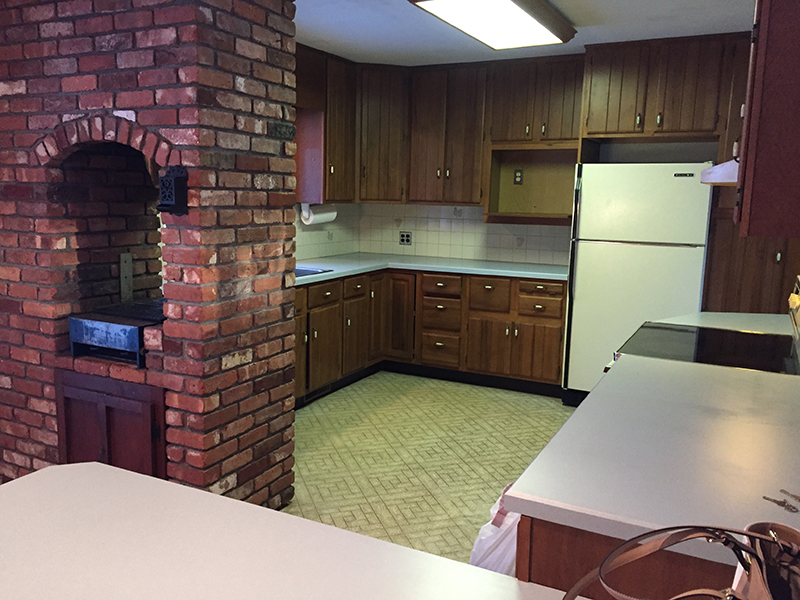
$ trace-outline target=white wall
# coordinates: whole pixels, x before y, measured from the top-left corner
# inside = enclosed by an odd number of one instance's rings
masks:
[[[305,259],[354,252],[386,253],[425,256],[479,259],[513,262],[568,265],[570,227],[488,224],[483,222],[483,209],[479,207],[362,204],[350,206],[339,205],[339,215],[333,223],[315,226],[305,226],[297,219],[297,259]],[[412,232],[412,246],[399,246],[399,231]]]

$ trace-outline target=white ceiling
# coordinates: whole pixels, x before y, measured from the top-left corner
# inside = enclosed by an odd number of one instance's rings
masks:
[[[550,55],[582,53],[586,44],[741,31],[749,30],[752,25],[755,0],[550,0],[578,30],[575,38],[566,44],[523,49],[495,51],[411,4],[408,0],[296,0],[297,42],[359,62],[405,65],[439,64]]]

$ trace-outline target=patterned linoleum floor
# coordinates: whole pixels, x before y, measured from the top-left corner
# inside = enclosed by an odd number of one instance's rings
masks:
[[[467,563],[478,529],[488,520],[490,508],[507,484],[513,482],[573,412],[558,399],[386,372],[380,372],[320,399],[296,412],[296,496],[285,512]]]

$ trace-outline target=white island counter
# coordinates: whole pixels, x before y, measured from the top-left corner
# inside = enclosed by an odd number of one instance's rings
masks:
[[[564,594],[493,572],[246,503],[96,463],[50,467],[0,486],[0,598],[18,600],[190,600],[219,599],[340,600],[559,600]]]

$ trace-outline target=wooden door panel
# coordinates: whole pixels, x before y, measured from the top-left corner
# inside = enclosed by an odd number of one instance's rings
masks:
[[[307,362],[308,358],[307,319],[306,313],[295,317],[295,396],[300,397],[304,396],[307,390]]]
[[[325,136],[327,164],[327,200],[338,202],[351,202],[355,200],[356,192],[356,84],[357,79],[355,65],[328,57],[327,69],[327,103]]]
[[[342,351],[342,310],[341,303],[313,310],[309,314],[309,358],[308,368],[309,392],[338,380],[341,376],[342,367],[341,363]]]
[[[63,463],[97,461],[145,474],[160,477],[166,477],[164,389],[97,376],[58,370],[56,374],[56,395],[60,458]]]
[[[644,125],[644,117],[648,72],[649,46],[644,43],[632,43],[590,48],[587,57],[588,96],[586,100],[586,133],[591,134],[635,133],[641,132]]]
[[[390,273],[388,277],[388,343],[387,354],[393,357],[408,360],[413,359],[414,349],[414,316],[416,275],[403,273]]]
[[[561,372],[561,360],[562,324],[555,325],[537,324],[535,326],[533,360],[531,376],[535,379],[550,382],[559,382]]]
[[[409,201],[437,202],[442,200],[442,196],[445,156],[445,115],[447,100],[447,73],[443,71],[421,71],[414,74],[411,79],[410,161],[409,170]]]
[[[369,349],[369,298],[365,296],[343,302],[343,338],[342,374],[347,375],[363,368],[367,365]]]
[[[381,183],[380,172],[382,161],[387,159],[386,152],[381,137],[381,115],[382,85],[381,73],[374,69],[364,69],[361,74],[361,129],[360,148],[361,152],[360,193],[360,199],[380,199]]]
[[[534,91],[536,83],[536,67],[534,61],[508,61],[492,65],[492,98],[490,138],[494,141],[523,141],[531,139],[531,128],[534,111]]]
[[[543,140],[567,140],[578,139],[580,130],[581,95],[583,77],[583,56],[572,60],[549,61],[539,64],[537,75],[537,99],[536,104],[538,116],[536,120],[536,129],[533,133]]]
[[[472,317],[468,319],[467,356],[467,368],[472,371],[484,372],[501,375],[506,375],[510,372],[511,352],[511,344],[510,340],[512,323],[508,321],[495,320]]]
[[[535,325],[528,323],[514,323],[512,342],[511,361],[510,374],[517,377],[528,378],[533,377],[534,363]]]
[[[483,125],[485,98],[486,68],[478,68],[466,67],[450,69],[447,74],[446,141],[444,163],[444,183],[443,198],[446,203],[469,204],[480,203],[480,185],[483,138]]]
[[[369,360],[376,360],[382,358],[386,351],[387,327],[387,314],[388,312],[386,287],[388,278],[385,273],[370,278],[369,319],[370,319],[369,342],[369,347],[368,356]]]

